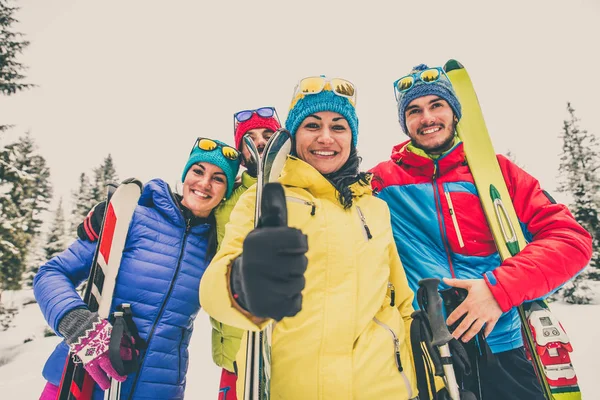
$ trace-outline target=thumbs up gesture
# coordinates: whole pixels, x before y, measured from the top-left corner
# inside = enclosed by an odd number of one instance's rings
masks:
[[[284,318],[296,315],[302,308],[302,291],[306,285],[304,276],[308,261],[305,254],[308,250],[307,237],[299,230],[287,226],[287,209],[283,187],[278,183],[269,183],[263,188],[260,218],[256,228],[249,233],[243,242],[243,254],[234,261],[231,272],[231,289],[239,305],[256,317],[269,318],[279,321]]]

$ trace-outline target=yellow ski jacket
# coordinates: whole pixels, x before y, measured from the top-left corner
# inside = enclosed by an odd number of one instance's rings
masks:
[[[388,207],[384,202],[372,196],[370,187],[357,184],[350,186],[355,196],[352,207],[345,210],[338,200],[335,188],[313,167],[294,157],[288,157],[280,178],[286,192],[289,226],[301,229],[308,237],[308,262],[302,309],[296,316],[284,319],[275,325],[272,340],[272,366],[271,399],[408,399],[417,396],[409,333],[413,295],[410,289],[393,240]],[[242,251],[243,240],[253,227],[256,190],[256,185],[245,192],[233,210],[221,248],[206,271],[201,282],[201,304],[212,317],[227,324],[247,330],[259,331],[268,323],[258,326],[232,306],[227,277],[229,265]],[[237,357],[240,373],[237,388],[240,398],[243,394],[245,345],[245,338]]]

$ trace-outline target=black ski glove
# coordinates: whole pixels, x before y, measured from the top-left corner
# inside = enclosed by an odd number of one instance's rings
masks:
[[[283,187],[277,183],[268,183],[263,189],[260,220],[256,228],[250,232],[244,241],[242,255],[235,260],[232,266],[230,282],[232,293],[239,305],[256,317],[269,318],[279,321],[284,318],[296,315],[302,308],[302,291],[305,286],[304,272],[306,271],[308,261],[305,254],[308,250],[307,237],[299,229],[287,227],[287,211]]]
[[[92,208],[82,223],[78,226],[77,230],[77,234],[80,239],[85,241],[94,242],[98,240],[99,235],[106,210],[106,201],[102,201]]]

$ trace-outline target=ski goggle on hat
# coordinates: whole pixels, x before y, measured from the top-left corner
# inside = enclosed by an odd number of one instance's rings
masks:
[[[280,126],[279,118],[276,111],[274,107],[263,107],[255,109],[238,111],[239,112],[234,113],[234,133],[238,126],[243,123],[252,119],[255,114],[259,117],[265,119],[265,120],[274,119],[279,126]],[[269,127],[273,124],[266,121],[265,122]],[[273,129],[275,130],[279,128]]]
[[[237,122],[243,122],[249,120],[255,112],[259,116],[263,118],[269,118],[273,117],[276,113],[274,107],[262,107],[257,109],[251,110],[245,110],[239,111],[234,114],[234,117]]]
[[[324,90],[329,90],[339,96],[347,98],[354,107],[356,103],[356,89],[354,84],[347,80],[340,78],[328,78],[324,76],[314,76],[301,79],[296,86],[291,104],[290,109],[294,107],[295,103],[302,97],[306,95],[318,94]]]
[[[240,156],[240,152],[234,148],[230,146],[221,144],[211,139],[198,137],[190,153],[191,154],[196,148],[206,151],[213,151],[220,148],[223,156],[228,159],[233,161],[238,159]]]
[[[398,79],[393,83],[396,100],[399,101],[400,97],[400,94],[405,92],[409,90],[414,86],[416,81],[419,80],[427,84],[436,82],[443,77],[449,81],[449,79],[444,71],[441,67],[431,67],[413,74],[407,75]]]

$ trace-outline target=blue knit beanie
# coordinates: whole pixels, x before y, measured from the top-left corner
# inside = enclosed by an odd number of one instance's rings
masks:
[[[208,151],[199,148],[196,143],[190,154],[189,158],[183,170],[182,178],[182,182],[184,181],[189,169],[195,164],[200,162],[204,162],[212,164],[221,168],[226,176],[227,182],[227,190],[225,195],[225,199],[230,197],[234,187],[236,177],[239,169],[240,163],[239,157],[235,160],[231,160],[223,155],[221,146],[228,146],[234,148],[234,147],[220,141],[213,139],[219,146],[213,150]]]
[[[431,95],[437,96],[448,102],[458,120],[462,117],[461,105],[455,93],[451,83],[445,74],[442,74],[437,81],[430,83],[426,83],[422,81],[417,77],[420,72],[429,68],[425,63],[414,67],[408,75],[415,75],[415,81],[412,87],[408,90],[399,94],[397,103],[398,107],[398,116],[401,127],[406,134],[408,134],[408,130],[405,123],[405,111],[407,106],[414,100],[420,97]]]
[[[356,148],[358,133],[358,119],[354,107],[348,98],[337,95],[330,90],[325,89],[317,94],[299,95],[300,99],[295,104],[293,101],[285,123],[287,129],[294,138],[296,132],[303,120],[308,116],[319,112],[328,111],[334,112],[343,116],[347,121],[351,130],[352,136],[352,143]]]

